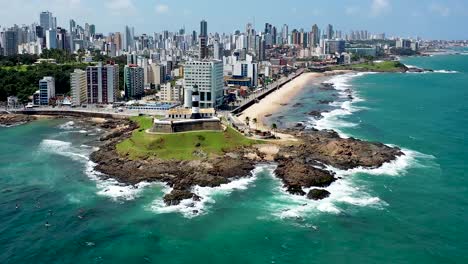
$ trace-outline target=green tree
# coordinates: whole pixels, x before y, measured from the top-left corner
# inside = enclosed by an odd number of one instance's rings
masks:
[[[250,119],[247,115],[247,117],[245,117],[245,122],[248,127],[250,124]]]

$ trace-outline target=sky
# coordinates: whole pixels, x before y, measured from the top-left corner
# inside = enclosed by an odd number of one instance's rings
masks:
[[[68,20],[73,19],[83,26],[86,22],[96,25],[96,31],[100,33],[119,32],[123,31],[125,25],[134,26],[136,33],[150,33],[165,30],[175,31],[185,26],[187,31],[195,30],[199,31],[199,21],[203,19],[208,20],[208,32],[231,33],[238,29],[244,32],[246,23],[253,22],[257,30],[262,30],[266,21],[280,28],[285,23],[289,25],[290,30],[303,28],[308,31],[315,22],[322,29],[328,24],[333,24],[334,28],[346,32],[353,30],[368,30],[374,33],[386,32],[387,36],[420,37],[427,39],[468,39],[468,0],[273,0],[236,0],[232,1],[218,0],[0,0],[0,27],[5,27],[39,22],[39,12],[47,10],[53,12],[57,18],[59,26],[68,27]]]

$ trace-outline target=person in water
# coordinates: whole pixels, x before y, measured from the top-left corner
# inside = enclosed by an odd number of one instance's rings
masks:
[[[47,229],[51,226],[48,221],[47,221],[45,225],[45,226]]]

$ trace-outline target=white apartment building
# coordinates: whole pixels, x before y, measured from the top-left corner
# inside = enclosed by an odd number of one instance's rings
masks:
[[[200,108],[215,108],[221,105],[223,101],[224,78],[223,77],[223,65],[222,61],[214,60],[205,60],[201,61],[191,61],[186,63],[184,69],[185,91],[188,94],[187,90],[191,90],[194,85],[198,85],[200,94]]]
[[[87,102],[87,78],[86,71],[78,69],[75,69],[73,73],[70,74],[71,93],[72,101],[72,105],[77,106],[88,103]]]

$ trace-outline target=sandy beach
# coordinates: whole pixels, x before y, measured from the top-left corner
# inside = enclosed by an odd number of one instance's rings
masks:
[[[252,120],[255,118],[257,119],[257,124],[250,123],[251,127],[261,130],[269,130],[269,128],[265,126],[265,122],[266,116],[270,115],[278,111],[278,109],[286,104],[290,103],[291,99],[295,97],[304,87],[320,77],[326,76],[322,73],[305,73],[286,84],[278,90],[272,93],[266,97],[256,104],[255,104],[243,111],[239,118],[243,122],[247,116]]]
[[[269,130],[271,129],[264,124],[267,116],[275,113],[283,106],[290,103],[292,99],[308,85],[313,83],[314,81],[318,83],[321,77],[331,76],[348,73],[351,71],[331,71],[333,72],[317,73],[305,73],[285,85],[278,90],[269,95],[256,104],[255,104],[243,111],[238,120],[244,121],[247,116],[250,120],[257,119],[257,124],[250,123],[251,128],[262,130]]]

